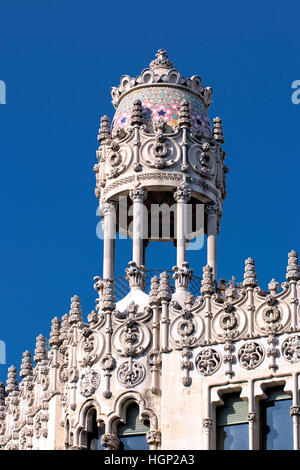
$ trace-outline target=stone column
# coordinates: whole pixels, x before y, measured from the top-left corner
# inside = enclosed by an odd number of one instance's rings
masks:
[[[103,253],[103,279],[114,280],[114,253],[115,247],[116,225],[116,203],[109,201],[105,201],[101,206],[101,215],[103,218],[104,244]]]
[[[137,267],[141,267],[143,265],[144,245],[143,239],[144,237],[144,222],[143,218],[144,212],[143,202],[146,196],[146,191],[142,188],[140,183],[135,185],[134,189],[130,191],[130,197],[133,202],[133,257],[132,259],[135,263]]]
[[[190,200],[191,196],[191,191],[188,187],[184,181],[179,188],[174,192],[174,198],[177,204],[176,230],[177,262],[177,267],[180,268],[185,261],[186,263],[186,242],[187,214],[187,210],[186,203]]]
[[[211,203],[206,205],[205,208],[207,216],[207,264],[213,268],[213,276],[216,281],[217,274],[217,217],[218,209],[216,204]]]

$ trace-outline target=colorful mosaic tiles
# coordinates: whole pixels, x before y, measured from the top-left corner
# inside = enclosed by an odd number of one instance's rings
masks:
[[[192,93],[174,87],[162,86],[149,87],[141,88],[133,91],[124,97],[121,101],[116,111],[113,121],[113,127],[122,128],[127,128],[130,124],[131,111],[134,101],[138,99],[142,102],[145,123],[150,124],[159,120],[164,120],[167,124],[173,128],[178,125],[179,119],[179,111],[181,102],[185,100],[189,102],[191,119],[193,127],[197,130],[205,128],[210,129],[210,122],[204,105],[198,97]]]

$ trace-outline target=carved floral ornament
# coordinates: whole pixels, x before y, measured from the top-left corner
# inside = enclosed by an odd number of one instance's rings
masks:
[[[219,368],[221,364],[221,357],[217,350],[212,348],[206,348],[198,353],[195,360],[195,364],[197,371],[206,376],[211,375],[216,372]]]
[[[120,384],[126,387],[126,388],[130,388],[135,386],[139,384],[145,379],[146,373],[144,366],[141,362],[130,359],[122,363],[119,367],[117,371],[117,378]]]
[[[281,348],[282,356],[288,361],[292,363],[295,362],[299,362],[300,360],[300,336],[298,335],[294,335],[289,337],[284,340]]]
[[[242,367],[249,369],[253,369],[259,366],[262,362],[264,358],[264,351],[262,347],[259,343],[255,342],[248,342],[241,347],[238,352],[238,359]]]

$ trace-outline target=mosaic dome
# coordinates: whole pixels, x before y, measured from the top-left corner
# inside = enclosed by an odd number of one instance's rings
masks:
[[[112,87],[112,101],[116,109],[112,124],[112,128],[127,128],[130,124],[130,118],[134,101],[140,100],[142,104],[144,117],[144,123],[151,128],[157,121],[164,121],[169,127],[174,129],[179,123],[179,114],[180,104],[184,101],[188,102],[189,106],[192,126],[196,131],[205,130],[211,132],[210,122],[208,117],[207,110],[211,103],[211,88],[203,88],[200,76],[194,76],[188,79],[184,78],[173,66],[172,62],[169,60],[165,50],[160,49],[156,55],[156,59],[150,63],[150,68],[145,70],[136,78],[132,78],[126,75],[122,77],[120,87]]]

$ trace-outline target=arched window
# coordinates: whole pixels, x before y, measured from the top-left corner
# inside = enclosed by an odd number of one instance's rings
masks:
[[[225,394],[221,397],[225,404],[217,407],[216,412],[217,450],[245,450],[249,449],[249,436],[247,415],[248,411],[248,403],[240,398],[239,393],[233,393],[229,394]]]
[[[290,408],[292,405],[292,400],[290,395],[283,391],[283,387],[275,387],[264,390],[267,395],[267,399],[260,401],[260,408],[261,430],[261,450],[293,450],[293,426],[292,419],[290,416]]]
[[[99,428],[97,424],[96,413],[96,409],[93,408],[88,412],[87,417],[87,431],[86,438],[87,446],[87,450],[104,450],[104,449],[101,444],[101,437],[103,433],[104,435],[104,426],[100,428]]]
[[[117,431],[117,434],[120,439],[120,450],[147,450],[149,447],[146,438],[146,433],[150,430],[149,421],[143,422],[139,419],[139,406],[135,403],[131,403],[133,404],[128,405],[126,412],[126,424],[119,424]]]

